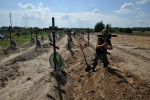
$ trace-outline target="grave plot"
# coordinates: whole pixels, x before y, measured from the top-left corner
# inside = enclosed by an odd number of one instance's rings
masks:
[[[7,77],[7,78],[9,80],[4,80],[6,78],[3,78],[2,84],[5,84],[5,86],[0,88],[2,89],[0,97],[3,98],[7,99],[12,97],[18,99],[15,96],[18,95],[20,99],[24,97],[25,96],[26,97],[26,95],[24,94],[28,93],[27,97],[28,96],[31,94],[28,94],[30,92],[36,88],[36,86],[38,86],[40,82],[45,81],[45,78],[43,77],[49,78],[49,74],[52,70],[49,63],[49,57],[52,52],[52,46],[48,45],[50,44],[48,42],[46,45],[51,47],[49,48],[45,48],[46,50],[45,52],[44,50],[40,53],[39,51],[38,53],[34,51],[34,48],[33,48],[31,53],[29,54],[27,52],[23,57],[22,55],[23,60],[24,58],[25,60],[20,61],[20,59],[19,57],[17,62],[15,59],[15,62],[13,61],[14,64],[10,61],[7,66],[0,67],[4,69],[1,69],[1,70],[4,77]],[[66,39],[62,39],[58,42],[55,42],[59,44],[57,45],[61,47],[61,43],[65,42]],[[13,71],[10,73],[13,75],[10,75],[15,77],[16,78],[12,79],[8,76],[10,71],[9,70]],[[11,87],[10,91],[3,94],[4,92],[2,92],[6,90]],[[37,54],[37,56],[31,59],[30,58],[33,54]],[[13,68],[12,66],[16,67],[17,69],[17,71],[11,69]],[[17,91],[12,94],[10,93],[13,91]],[[28,83],[29,81],[29,85],[24,85]],[[25,59],[27,58],[25,57],[29,57],[29,59]],[[31,93],[32,96],[34,94],[32,93]],[[8,95],[11,94],[11,96]],[[5,69],[8,68],[7,70]],[[16,92],[19,91],[21,92]],[[24,92],[26,91],[26,93],[25,93]],[[25,55],[27,54],[29,55]],[[30,83],[31,81],[31,85]],[[37,92],[39,92],[38,90]]]
[[[17,48],[16,49],[17,45],[17,44],[15,40],[13,39],[12,38],[12,34],[11,36],[12,32],[12,27],[9,27],[9,40],[10,46],[8,48],[4,49],[3,50],[3,51],[5,55],[9,55],[9,52],[12,51],[16,50]]]
[[[6,59],[10,57],[10,58],[14,56],[14,57],[18,55],[20,55],[20,53],[24,53],[35,46],[36,40],[34,36],[33,37],[33,33],[36,33],[34,31],[36,30],[31,30],[33,29],[29,30],[28,30],[31,35],[29,38],[31,39],[30,42],[26,42],[25,44],[19,46],[18,47],[16,43],[14,46],[15,41],[11,42],[10,41],[10,46],[8,48],[0,49],[0,60],[4,60],[6,57]],[[9,35],[10,33],[9,37],[10,35],[9,41],[13,40],[11,34],[11,26],[9,29]],[[19,36],[18,39],[20,38],[24,39],[23,38],[22,36]],[[44,40],[43,43],[47,41],[48,40]],[[40,42],[39,40],[38,42]]]
[[[49,58],[54,49],[50,46],[48,41],[47,45],[52,48],[47,48],[47,52],[42,53],[36,57],[31,59],[21,61],[17,61],[14,63],[10,63],[6,66],[1,67],[4,71],[0,73],[9,72],[3,75],[6,77],[0,79],[5,83],[3,83],[0,92],[0,97],[5,100],[13,99],[17,100],[24,99],[34,99],[32,100],[42,99],[46,100],[53,99],[57,100],[61,99],[65,100],[76,99],[78,100],[83,99],[90,100],[94,98],[99,100],[108,99],[135,99],[133,100],[149,99],[149,91],[150,89],[148,84],[141,80],[135,77],[133,74],[120,69],[116,66],[112,64],[107,68],[103,68],[100,62],[97,67],[95,72],[90,73],[90,78],[88,73],[84,71],[87,65],[86,65],[82,51],[80,45],[81,44],[87,61],[89,65],[91,65],[95,46],[91,41],[96,41],[94,37],[90,37],[90,45],[89,47],[87,39],[83,39],[82,37],[78,36],[74,38],[74,46],[71,50],[75,53],[72,55],[67,49],[66,51],[67,36],[66,36],[56,43],[59,48],[57,50],[61,55],[64,59],[66,66],[59,74],[51,73],[55,69],[50,67]],[[30,56],[35,51],[33,47],[33,52],[26,56]],[[11,69],[11,71],[8,70]],[[24,58],[26,57],[21,57]]]
[[[127,99],[125,100],[132,99],[134,100],[139,99],[137,100],[144,99],[148,99],[150,94],[149,93],[150,88],[148,84],[139,79],[131,73],[122,70],[117,68],[118,67],[112,64],[107,68],[102,67],[100,62],[96,69],[96,72],[92,72],[89,77],[88,73],[84,71],[86,70],[84,69],[88,66],[87,65],[84,61],[83,53],[82,52],[80,48],[80,43],[83,47],[84,53],[86,58],[89,65],[91,65],[91,60],[93,56],[93,55],[90,54],[94,54],[93,46],[92,43],[90,47],[88,47],[88,41],[79,38],[75,39],[75,48],[71,50],[73,50],[74,54],[73,56],[68,52],[67,51],[65,55],[64,53],[64,57],[66,65],[65,71],[67,74],[67,81],[64,86],[63,85],[61,89],[55,87],[49,90],[48,94],[46,95],[48,99],[49,98],[58,99],[62,98],[65,100],[75,99],[78,100],[82,99],[89,100],[93,99],[96,100],[102,100],[106,99],[108,100],[113,98],[114,100],[119,99]],[[52,83],[55,84],[57,83]]]
[[[20,76],[20,73],[24,73],[21,71],[21,72],[19,71],[20,67],[23,67],[18,63],[22,63],[27,62],[40,56],[44,53],[50,52],[48,51],[53,48],[51,47],[53,46],[50,46],[49,42],[46,42],[41,45],[43,47],[39,48],[38,49],[36,53],[35,50],[34,46],[30,48],[25,52],[18,53],[17,55],[9,57],[11,58],[9,59],[4,59],[0,66],[1,70],[0,68],[1,73],[0,77],[1,81],[0,79],[1,83],[0,81],[0,87],[6,87],[6,86],[9,82],[10,81],[16,79],[16,77]],[[56,43],[59,42],[58,40]],[[60,41],[62,39],[61,37]],[[12,76],[13,78],[13,79],[11,78]]]
[[[11,56],[4,60],[0,64],[0,99],[5,100],[49,100],[49,99],[56,100],[105,100],[103,99],[109,100],[116,99],[123,100],[149,100],[150,96],[150,86],[148,82],[144,81],[141,77],[137,77],[132,71],[136,71],[137,70],[127,71],[121,67],[127,68],[132,67],[132,61],[130,66],[126,63],[127,61],[122,56],[125,55],[131,57],[131,52],[129,56],[126,50],[119,51],[114,45],[114,51],[115,55],[114,57],[113,52],[109,52],[112,54],[108,57],[111,63],[107,68],[102,67],[100,60],[95,72],[91,72],[87,73],[84,69],[92,65],[92,59],[94,55],[95,51],[95,45],[97,36],[90,36],[90,34],[84,35],[83,31],[81,32],[82,34],[77,35],[71,40],[70,36],[65,35],[60,38],[56,38],[56,32],[59,28],[54,25],[54,18],[53,18],[51,27],[47,28],[52,34],[52,41],[48,40],[42,43],[40,48],[37,49],[37,52],[35,52],[35,45],[25,51],[15,56]],[[69,53],[71,52],[65,47],[69,40],[70,43],[72,41],[73,46],[71,49],[73,53]],[[140,61],[139,56],[133,55],[138,58],[136,60]],[[148,59],[144,61],[148,61],[150,59],[146,58]],[[123,63],[126,67],[121,65]],[[131,61],[132,59],[127,58]],[[136,65],[140,68],[142,67]],[[120,57],[119,54],[122,54]]]
[[[68,37],[67,41],[68,39],[67,45],[66,43],[66,48],[69,52],[70,50],[70,52],[73,56],[74,54],[72,50],[74,45],[73,42],[72,34],[70,29],[67,29],[66,32]]]

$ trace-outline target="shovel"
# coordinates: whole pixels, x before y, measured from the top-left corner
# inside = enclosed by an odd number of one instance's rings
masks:
[[[90,74],[91,66],[88,65],[84,52],[82,47],[80,43],[80,46],[83,53],[84,58],[87,66],[85,69],[86,72],[89,72],[89,76]]]

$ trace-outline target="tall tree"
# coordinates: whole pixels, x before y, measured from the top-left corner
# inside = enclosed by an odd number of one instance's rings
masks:
[[[105,28],[105,24],[104,26],[103,21],[96,23],[95,27],[94,28],[95,32],[99,32],[103,30]]]

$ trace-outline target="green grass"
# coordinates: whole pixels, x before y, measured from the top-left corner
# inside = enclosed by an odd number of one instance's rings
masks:
[[[27,42],[30,42],[31,40],[30,34],[26,35],[23,35],[19,37],[15,36],[16,35],[13,35],[17,33],[12,33],[12,39],[16,41],[17,45],[18,46],[19,46]],[[6,36],[5,34],[6,38],[4,39],[0,39],[0,47],[2,48],[6,48],[10,46],[9,39],[9,35],[7,34]],[[38,39],[41,40],[41,34],[38,34]],[[31,35],[35,38],[36,38],[36,35],[35,34]],[[45,32],[43,36],[46,37],[46,33]]]
[[[10,44],[8,39],[0,39],[0,46],[1,48],[5,48],[9,46]]]

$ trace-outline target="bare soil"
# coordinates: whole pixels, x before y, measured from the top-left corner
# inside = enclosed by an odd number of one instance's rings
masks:
[[[112,53],[108,56],[110,63],[109,68],[103,68],[100,60],[95,72],[91,72],[89,78],[89,73],[85,72],[85,68],[86,66],[80,46],[80,43],[82,46],[89,65],[93,64],[92,63],[92,59],[94,55],[95,51],[95,47],[97,36],[90,36],[90,46],[88,46],[87,40],[87,36],[84,36],[84,38],[77,36],[74,40],[72,52],[66,50],[67,35],[55,43],[61,49],[57,50],[63,57],[65,61],[66,67],[63,71],[53,71],[49,63],[49,55],[53,52],[53,48],[49,44],[47,40],[42,44],[42,48],[38,48],[36,53],[35,50],[35,45],[29,45],[20,47],[16,50],[20,51],[18,52],[15,51],[9,55],[5,56],[2,52],[0,58],[1,62],[0,63],[0,100],[62,100],[122,100],[150,100],[150,66],[150,48],[147,41],[150,41],[150,38],[138,36],[137,37],[124,35],[120,35],[116,38],[112,38],[113,50],[108,52]],[[131,41],[137,39],[138,37],[139,41]]]

